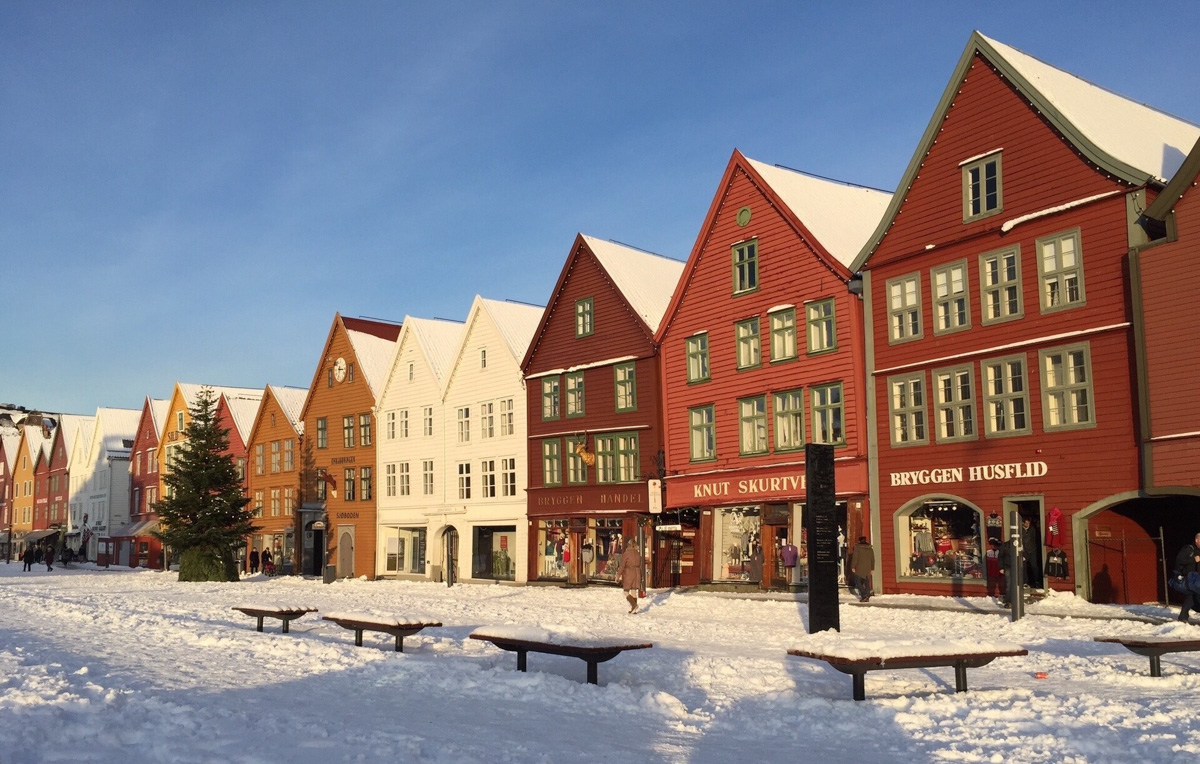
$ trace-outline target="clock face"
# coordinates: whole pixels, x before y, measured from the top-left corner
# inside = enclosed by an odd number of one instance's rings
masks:
[[[340,357],[336,359],[334,366],[334,374],[335,378],[339,383],[345,379],[347,366],[346,362],[344,358]]]

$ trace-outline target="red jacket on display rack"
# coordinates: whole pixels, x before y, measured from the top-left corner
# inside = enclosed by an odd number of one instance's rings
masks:
[[[1045,538],[1046,547],[1056,548],[1061,546],[1061,537],[1060,524],[1062,520],[1062,514],[1058,507],[1053,507],[1050,512],[1047,519]]]

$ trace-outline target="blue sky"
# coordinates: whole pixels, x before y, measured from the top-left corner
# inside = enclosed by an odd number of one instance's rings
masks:
[[[334,313],[401,320],[405,315],[462,319],[474,295],[544,304],[578,231],[685,259],[734,147],[756,159],[881,188],[894,188],[973,28],[1125,95],[1200,123],[1200,47],[1194,43],[1200,5],[1104,3],[496,2],[5,2],[0,3],[0,314],[5,336],[0,364],[0,402],[90,415],[97,406],[139,408],[145,396],[168,397],[175,381],[254,387],[270,383],[308,387]]]

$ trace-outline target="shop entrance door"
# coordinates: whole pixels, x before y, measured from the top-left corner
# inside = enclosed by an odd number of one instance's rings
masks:
[[[444,549],[445,571],[447,586],[453,586],[457,579],[458,551],[458,543],[459,539],[457,530],[453,528],[448,528],[444,534]]]
[[[1017,499],[1004,499],[1005,513],[1005,534],[1009,533],[1015,517],[1018,529],[1024,529],[1024,520],[1029,520],[1031,529],[1030,537],[1036,539],[1031,548],[1022,548],[1025,559],[1024,581],[1029,587],[1041,589],[1045,587],[1044,562],[1045,558],[1042,503],[1041,498]]]
[[[781,552],[782,547],[787,543],[788,535],[788,529],[786,525],[763,525],[764,567],[761,588],[786,589],[790,583],[788,579],[788,570],[784,567]]]
[[[695,529],[678,531],[655,532],[654,561],[655,565],[654,586],[671,587],[695,586],[699,584],[699,567],[696,560],[695,549]]]
[[[354,536],[353,527],[339,529],[339,537],[337,549],[337,557],[336,570],[339,578],[349,578],[354,576]]]

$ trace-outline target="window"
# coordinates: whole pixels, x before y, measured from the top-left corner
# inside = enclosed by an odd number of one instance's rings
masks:
[[[289,487],[284,489],[284,497],[283,508],[285,516],[293,516],[294,512],[295,500],[294,489]]]
[[[889,406],[891,422],[891,444],[896,445],[919,444],[928,443],[926,428],[926,413],[924,391],[924,373],[889,378],[890,397]]]
[[[732,247],[733,291],[734,295],[755,291],[758,287],[757,258],[757,239],[736,244]]]
[[[404,462],[398,464],[398,490],[399,496],[409,496],[411,493],[410,466],[408,462]]]
[[[347,383],[353,383],[355,380],[355,363],[349,363],[347,369]]]
[[[457,409],[457,435],[459,443],[465,443],[470,441],[470,407],[461,407]]]
[[[272,488],[270,498],[270,510],[272,518],[280,516],[281,508],[281,493],[279,488]]]
[[[423,491],[423,495],[434,495],[434,460],[423,460],[422,465]]]
[[[578,338],[592,335],[594,331],[593,298],[584,298],[575,302],[575,336]]]
[[[922,336],[920,321],[920,293],[919,274],[910,274],[887,282],[889,321],[889,337],[891,342],[899,342],[918,338]]]
[[[502,482],[502,495],[506,497],[516,496],[516,458],[501,458]]]
[[[967,328],[970,324],[967,285],[967,266],[965,260],[931,270],[931,287],[933,291],[934,334],[941,334]]]
[[[237,460],[237,476],[239,480],[244,481],[246,477],[246,459],[240,456]],[[153,456],[153,454],[148,454],[148,459]]]
[[[495,404],[492,402],[487,402],[480,404],[481,415],[480,420],[481,438],[491,438],[495,437]]]
[[[344,501],[351,501],[355,500],[356,490],[356,472],[354,468],[344,469]]]
[[[406,439],[409,437],[409,413],[407,409],[403,409],[398,412],[397,430],[399,438]]]
[[[360,499],[367,502],[373,498],[373,469],[370,467],[362,467],[360,471]]]
[[[985,433],[989,436],[1002,436],[1029,432],[1029,424],[1027,415],[1028,397],[1025,375],[1025,356],[1021,355],[1006,358],[984,361],[980,364],[983,384],[983,400],[985,415]]]
[[[757,396],[739,400],[740,449],[740,453],[744,455],[766,453],[767,447],[766,396]]]
[[[359,414],[359,428],[361,445],[366,446],[372,445],[372,415],[369,413]]]
[[[1063,348],[1046,349],[1040,352],[1042,378],[1044,429],[1048,431],[1095,425],[1095,417],[1091,381],[1089,351],[1087,343]]]
[[[343,431],[344,447],[351,448],[355,446],[355,424],[353,415],[343,416]]]
[[[434,415],[433,407],[423,407],[423,433],[425,437],[433,437],[434,425],[433,419]]]
[[[327,418],[319,418],[316,420],[317,430],[316,438],[317,442],[316,445],[318,449],[323,449],[327,447],[327,438],[328,434],[327,429]]]
[[[334,373],[332,368],[327,370],[327,387],[334,387]]]
[[[710,379],[708,348],[708,333],[702,333],[686,339],[686,348],[688,371],[688,382],[695,382],[706,381]]]
[[[513,399],[504,399],[500,401],[500,436],[514,435],[514,416]]]
[[[627,363],[614,366],[615,382],[615,391],[616,409],[619,412],[632,411],[637,409],[636,386],[636,372],[634,363]]]
[[[254,491],[254,517],[259,518],[263,517],[264,497],[264,491],[260,490]]]
[[[962,167],[963,201],[963,221],[967,222],[997,213],[1002,210],[1002,191],[1001,154],[996,151],[976,161],[964,163]]]
[[[316,471],[315,490],[316,498],[321,501],[326,500],[327,484],[324,478],[326,471],[323,469],[317,469]]]
[[[756,367],[761,363],[761,356],[759,332],[759,319],[757,317],[736,323],[737,367],[741,369]]]
[[[842,386],[841,382],[811,387],[812,425],[812,442],[839,445],[845,445]]]
[[[295,439],[289,439],[284,442],[284,471],[293,471],[295,467]]]
[[[409,382],[411,382],[414,380],[415,370],[415,365],[413,362],[409,362],[408,367],[408,373],[407,377]]]
[[[692,461],[705,461],[715,459],[715,424],[714,405],[708,405],[689,409],[690,447],[690,457]]]
[[[542,441],[543,475],[543,486],[556,486],[562,484],[561,465],[561,442],[556,439]]]
[[[807,352],[811,354],[822,353],[837,350],[836,334],[835,301],[831,298],[806,304]]]
[[[565,375],[566,409],[566,416],[581,416],[585,413],[584,390],[584,372],[578,372]]]
[[[980,282],[982,305],[982,323],[986,325],[1022,316],[1020,269],[1020,247],[1013,247],[1008,249],[980,255]]]
[[[775,361],[791,359],[797,356],[796,318],[794,309],[786,309],[770,314],[771,350],[771,361]]]
[[[558,419],[559,415],[559,378],[556,376],[542,379],[542,420]]]
[[[396,464],[390,463],[385,465],[385,497],[396,497]]]
[[[597,477],[599,483],[634,482],[638,480],[640,475],[640,461],[638,445],[638,437],[636,433],[616,433],[596,437]]]
[[[951,369],[935,370],[933,376],[935,399],[935,414],[937,429],[937,440],[941,443],[975,438],[973,379],[972,367],[968,365]]]
[[[255,445],[255,475],[263,475],[265,471],[265,445],[260,443]]]
[[[804,399],[802,389],[774,394],[775,450],[780,451],[787,451],[801,449],[805,443],[804,436]]]
[[[185,429],[184,418],[184,414],[181,410],[180,412],[176,412],[177,422],[176,421],[177,426],[176,427],[177,431],[182,433]]]
[[[487,369],[487,348],[480,348],[480,369]]]
[[[496,495],[496,483],[495,460],[483,460],[481,464],[482,498],[494,498]]]
[[[387,440],[394,440],[396,437],[396,411],[390,411],[386,413],[385,422],[385,429]]]
[[[567,468],[566,483],[571,484],[586,484],[588,480],[586,463],[577,451],[586,445],[585,438],[581,437],[566,438],[566,458]]]
[[[1041,286],[1041,310],[1045,312],[1079,305],[1085,302],[1080,239],[1080,231],[1076,230],[1038,240],[1037,244],[1039,271]]]

